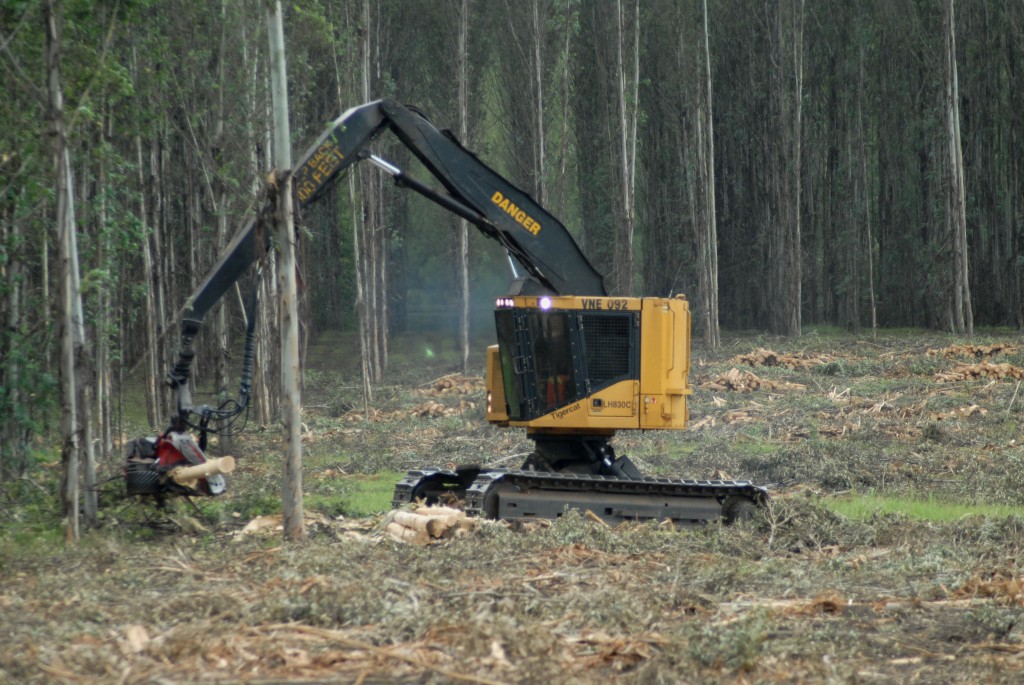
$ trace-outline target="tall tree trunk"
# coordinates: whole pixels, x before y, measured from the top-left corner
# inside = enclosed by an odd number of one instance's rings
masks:
[[[614,294],[629,294],[632,289],[632,281],[634,260],[633,251],[633,242],[635,227],[635,200],[636,132],[638,108],[639,70],[639,1],[634,4],[634,33],[632,41],[633,50],[631,72],[627,78],[624,52],[627,48],[626,28],[622,0],[617,0],[616,9],[617,46],[616,59],[617,102],[619,119],[620,185],[622,213],[620,219],[622,223],[616,227],[616,249],[614,257]]]
[[[360,209],[361,194],[356,191],[358,173],[352,173],[350,177],[349,190],[352,210],[353,244],[355,265],[356,299],[355,305],[356,309],[360,345],[361,377],[364,416],[368,420],[372,400],[372,386],[370,376],[370,366],[368,340],[364,275],[365,271],[361,256],[364,250],[362,237],[363,232],[364,215]]]
[[[558,157],[559,171],[557,179],[558,185],[558,193],[557,216],[564,217],[566,209],[566,188],[568,149],[570,130],[570,91],[572,68],[572,49],[571,37],[573,33],[572,27],[578,20],[578,9],[573,7],[573,0],[566,0],[565,35],[565,40],[562,58],[564,63],[563,67],[561,89],[562,104],[561,111],[561,132]]]
[[[292,192],[290,133],[288,114],[287,83],[283,23],[280,0],[268,0],[266,4],[271,63],[272,95],[274,114],[274,156],[276,188],[275,216],[280,254],[279,287],[279,308],[281,359],[281,410],[286,453],[282,489],[283,536],[288,540],[298,540],[305,536],[303,515],[300,375],[294,218]]]
[[[44,19],[46,23],[46,58],[51,132],[54,143],[55,193],[57,206],[56,231],[59,251],[61,294],[60,306],[61,328],[61,367],[62,449],[62,513],[66,517],[65,541],[71,545],[79,540],[79,469],[81,445],[81,430],[78,386],[85,339],[80,293],[77,287],[75,235],[76,231],[72,174],[65,121],[60,56],[63,22],[63,8],[60,0],[47,0],[44,5]]]
[[[459,332],[460,366],[463,374],[467,374],[469,370],[470,340],[470,299],[469,276],[469,234],[468,221],[460,218],[458,236],[458,267],[459,291],[461,296]],[[460,139],[463,144],[469,146],[468,133],[469,102],[468,85],[468,0],[460,0],[457,43],[458,121]],[[535,25],[537,9],[535,0],[534,7]],[[537,87],[540,88],[539,71]]]
[[[358,174],[360,190],[361,211],[354,227],[357,231],[355,245],[357,277],[357,309],[360,325],[361,354],[363,367],[363,394],[367,412],[372,396],[371,383],[381,379],[380,353],[380,322],[378,318],[377,295],[376,232],[380,225],[380,178],[371,168],[363,167]],[[371,55],[377,43],[372,38],[375,19],[371,12],[371,0],[363,0],[362,10],[363,18],[360,46],[361,56],[362,96],[363,102],[371,100],[371,83],[373,79],[374,60]]]
[[[221,21],[221,33],[218,54],[218,78],[216,118],[212,156],[213,166],[210,191],[217,223],[216,245],[218,254],[225,248],[229,239],[227,202],[229,185],[224,181],[222,168],[226,133],[225,95],[227,30],[230,23],[227,17],[227,1],[222,0],[220,9]],[[216,341],[216,390],[218,403],[225,401],[230,393],[228,373],[230,350],[228,325],[227,320],[228,298],[223,298],[216,310],[214,337]],[[222,454],[232,452],[232,424],[229,423],[220,430],[218,444]]]
[[[803,44],[804,32],[805,0],[799,0],[799,7],[793,20],[793,45],[792,62],[794,77],[794,103],[795,111],[792,135],[793,153],[793,171],[792,175],[793,199],[790,217],[792,224],[792,235],[789,247],[789,263],[791,272],[788,334],[796,336],[801,335],[802,321],[802,237],[801,224],[802,208],[801,204],[802,176],[802,135],[804,48]]]
[[[0,378],[7,390],[6,398],[9,409],[4,417],[0,448],[0,484],[9,476],[16,476],[24,473],[27,445],[24,438],[25,428],[13,409],[22,405],[20,355],[12,354],[15,347],[22,345],[22,282],[24,267],[22,260],[24,229],[22,222],[15,219],[13,202],[3,206],[3,243],[7,251],[9,262],[3,267],[7,291],[6,325],[8,336],[3,350],[6,361]]]
[[[167,246],[168,194],[164,160],[163,137],[158,131],[150,147],[150,176],[148,185],[151,192],[152,203],[149,227],[152,233],[151,244],[155,249],[154,270],[151,281],[147,285],[153,289],[156,306],[156,312],[153,319],[155,327],[154,367],[156,383],[156,407],[151,425],[158,428],[172,410],[170,393],[160,393],[161,379],[160,365],[167,357],[167,343],[164,336],[168,323],[168,302],[180,301],[173,276],[175,272],[174,251]]]
[[[544,98],[544,90],[543,73],[544,69],[543,50],[545,30],[541,20],[540,7],[540,0],[533,0],[532,7],[533,44],[532,67],[532,88],[534,92],[535,140],[535,158],[536,200],[542,206],[547,202],[547,185]]]
[[[959,90],[957,74],[956,42],[954,0],[947,0],[945,6],[946,40],[946,123],[949,154],[948,189],[951,232],[951,245],[953,260],[953,321],[955,333],[973,335],[973,315],[968,272],[968,258],[964,167],[959,114]]]
[[[877,337],[877,311],[874,278],[874,244],[871,214],[868,168],[866,131],[863,124],[864,74],[864,53],[862,48],[860,55],[857,104],[857,112],[859,136],[859,156],[861,176],[861,186],[864,222],[866,237],[866,250],[868,261],[868,288],[871,320],[872,338]]]
[[[804,0],[787,0],[777,5],[775,33],[776,37],[774,58],[775,103],[773,140],[768,142],[769,154],[773,164],[769,188],[773,203],[769,220],[773,234],[769,255],[774,287],[771,292],[772,327],[775,332],[797,337],[801,334],[802,267],[800,217],[802,109]]]
[[[707,0],[703,0],[704,53],[706,84],[706,99],[704,113],[706,124],[706,140],[704,146],[705,152],[702,168],[705,188],[704,193],[705,200],[704,215],[706,243],[700,259],[706,260],[707,279],[706,292],[701,295],[706,307],[703,337],[706,345],[712,348],[720,347],[719,305],[718,300],[718,246],[716,208],[713,99]]]
[[[142,250],[145,308],[143,315],[143,325],[146,341],[144,391],[148,420],[151,427],[158,426],[160,400],[158,394],[158,364],[160,359],[157,340],[160,325],[157,320],[158,314],[156,303],[156,286],[151,244],[151,236],[147,218],[146,199],[146,181],[144,176],[143,155],[141,136],[136,135],[135,139],[138,181],[139,185],[139,211],[142,233]]]

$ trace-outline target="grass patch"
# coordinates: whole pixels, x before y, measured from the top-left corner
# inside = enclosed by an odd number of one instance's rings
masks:
[[[865,494],[824,499],[823,503],[827,508],[848,518],[859,520],[867,520],[877,515],[902,514],[915,519],[938,522],[955,521],[967,516],[981,516],[993,518],[1006,518],[1012,516],[1024,516],[1024,507],[1005,505],[973,505],[944,501],[936,498],[918,499]]]
[[[370,475],[353,475],[332,479],[332,488],[321,488],[319,492],[306,495],[306,506],[327,515],[335,516],[339,514],[352,518],[363,518],[387,512],[391,509],[394,485],[406,475],[395,471],[383,471]]]

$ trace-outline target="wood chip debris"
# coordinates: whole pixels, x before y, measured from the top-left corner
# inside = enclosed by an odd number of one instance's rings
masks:
[[[1007,603],[1024,605],[1024,576],[1015,575],[1007,570],[996,570],[988,572],[977,573],[970,578],[959,588],[953,592],[952,597],[958,599],[989,598]]]
[[[988,410],[975,404],[971,404],[966,406],[943,412],[930,412],[928,415],[929,420],[936,421],[943,421],[954,420],[968,417],[978,415],[982,416],[988,413]]]
[[[829,355],[819,355],[815,356],[780,354],[768,348],[759,348],[749,353],[738,355],[732,359],[729,363],[750,366],[782,366],[792,369],[806,369],[816,366],[836,361],[836,357]]]
[[[1024,370],[1008,363],[995,364],[984,361],[978,364],[962,365],[948,371],[936,373],[934,377],[936,381],[940,383],[970,381],[984,379],[992,380],[1013,379],[1024,379]]]
[[[468,519],[464,511],[445,506],[422,506],[413,511],[399,510],[392,511],[388,516],[385,529],[389,537],[397,542],[425,545],[432,544],[455,537],[465,535],[474,525],[474,519]]]
[[[739,370],[735,367],[714,379],[701,384],[699,388],[703,390],[720,391],[749,392],[759,390],[773,391],[778,390],[806,390],[806,385],[782,381],[775,381],[761,378],[751,372]]]

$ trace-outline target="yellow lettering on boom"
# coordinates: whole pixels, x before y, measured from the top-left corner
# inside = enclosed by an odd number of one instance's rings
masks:
[[[498,190],[492,196],[491,201],[505,212],[528,232],[535,236],[538,235],[541,229],[541,224],[534,219],[523,210],[513,203]]]

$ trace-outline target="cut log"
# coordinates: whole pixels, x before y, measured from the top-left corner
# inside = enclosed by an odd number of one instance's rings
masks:
[[[194,488],[196,483],[199,479],[212,475],[232,473],[235,466],[235,460],[231,455],[219,458],[212,458],[202,464],[179,467],[172,470],[170,476],[174,482],[185,487]]]
[[[396,541],[424,545],[429,544],[430,540],[430,536],[424,531],[419,531],[404,526],[394,521],[387,525],[386,530],[390,537]]]

